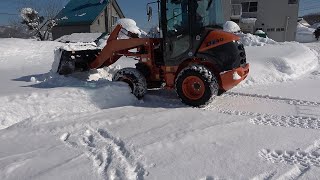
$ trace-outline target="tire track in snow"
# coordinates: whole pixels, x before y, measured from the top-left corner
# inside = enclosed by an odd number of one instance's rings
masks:
[[[277,171],[268,171],[270,172],[266,172],[258,175],[252,178],[251,180],[269,180],[273,178],[277,173]]]
[[[317,140],[304,151],[289,151],[275,150],[263,149],[259,152],[259,156],[265,160],[272,163],[285,163],[291,165],[295,165],[295,167],[294,167],[287,172],[283,174],[278,177],[278,180],[295,180],[302,176],[305,173],[313,166],[320,167],[320,154],[316,152],[320,149],[320,140]]]
[[[308,101],[295,99],[289,98],[278,97],[274,96],[266,95],[253,94],[239,93],[229,92],[224,95],[224,96],[228,97],[246,97],[257,98],[271,100],[282,101],[288,103],[286,104],[294,105],[307,106],[320,107],[320,102]]]
[[[74,148],[79,149],[85,153],[88,157],[92,159],[94,166],[97,170],[100,175],[105,179],[120,179],[139,180],[143,180],[145,175],[147,173],[141,163],[139,163],[128,149],[126,149],[124,142],[118,138],[116,138],[111,135],[106,131],[102,129],[95,130],[91,127],[88,127],[85,133],[79,138],[80,144],[66,140],[65,143],[69,146]]]
[[[231,108],[223,108],[227,106],[230,107],[230,104],[222,104],[222,108],[219,107],[219,105],[213,104],[204,108],[206,110],[215,110],[223,114],[242,116],[246,116],[250,117],[249,122],[256,125],[264,125],[284,127],[292,127],[310,129],[320,129],[320,115],[312,113],[310,113],[320,109],[320,102],[304,101],[295,99],[267,96],[255,94],[228,93],[223,97],[229,98],[234,101],[240,97],[244,97],[248,98],[254,102],[251,104],[259,103],[260,105],[262,101],[267,101],[263,103],[277,103],[278,106],[282,104],[288,106],[294,106],[290,108],[295,110],[299,115],[279,115],[267,113],[257,112],[244,111],[240,110],[232,110],[235,109],[241,109],[241,105],[240,107],[231,106]]]
[[[308,129],[320,129],[320,119],[318,118],[309,117],[297,116],[286,116],[268,115],[263,115],[255,117],[251,119],[250,118],[250,122],[257,125],[267,125],[271,126],[288,127],[292,127]]]
[[[247,116],[251,117],[249,121],[251,123],[257,125],[266,125],[270,126],[287,127],[291,127],[309,129],[320,129],[320,119],[318,118],[311,117],[305,116],[288,116],[282,115],[266,114],[254,112],[237,111],[227,109],[223,109],[215,108],[219,113],[231,115],[246,116]]]
[[[267,161],[274,163],[281,163],[279,162],[285,163],[291,165],[299,165],[307,168],[308,167],[313,166],[320,167],[320,154],[315,152],[309,153],[302,151],[288,151],[274,150],[264,149],[259,152],[259,156],[266,160]]]

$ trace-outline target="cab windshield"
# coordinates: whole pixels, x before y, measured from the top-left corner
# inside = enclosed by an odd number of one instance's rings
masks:
[[[196,22],[200,23],[199,25],[203,27],[208,27],[218,25],[220,26],[223,25],[224,21],[224,16],[222,4],[221,0],[197,0],[197,5],[196,3],[197,8],[196,13]]]

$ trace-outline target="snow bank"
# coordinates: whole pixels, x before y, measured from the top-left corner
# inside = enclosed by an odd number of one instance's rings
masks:
[[[296,41],[298,42],[305,43],[309,42],[313,42],[317,40],[316,39],[313,33],[314,33],[315,29],[311,28],[305,26],[300,23],[299,22],[297,26]]]
[[[131,90],[126,84],[110,81],[114,73],[121,68],[118,66],[113,66],[85,73],[79,73],[68,77],[60,76],[56,73],[56,69],[50,69],[52,64],[56,64],[54,68],[57,68],[59,61],[53,63],[54,57],[53,50],[63,44],[52,41],[42,41],[19,39],[10,38],[12,39],[0,39],[0,74],[4,76],[9,71],[16,75],[10,79],[20,79],[25,82],[20,83],[21,86],[30,86],[35,88],[30,89],[25,87],[28,91],[22,90],[24,94],[18,95],[0,96],[0,129],[6,128],[22,121],[28,120],[30,121],[35,120],[52,119],[62,114],[66,115],[74,113],[78,114],[85,112],[91,112],[103,108],[110,108],[131,105],[139,101],[131,94]],[[56,53],[56,59],[60,59],[60,55]],[[5,89],[9,82],[7,84],[3,84]],[[132,60],[133,65],[136,62]]]
[[[41,67],[45,67],[44,69],[50,70],[50,68],[53,58],[53,49],[62,45],[62,43],[51,41],[40,41],[29,39],[1,38],[0,39],[0,53],[1,51],[0,60],[0,70],[18,69],[19,70],[23,69]]]
[[[263,46],[269,44],[277,44],[277,42],[267,37],[268,38],[263,38],[249,33],[247,34],[241,33],[237,33],[237,35],[241,38],[241,42],[246,46]]]
[[[231,32],[233,33],[240,32],[241,30],[239,26],[239,25],[232,21],[227,21],[223,26],[223,30],[227,32]]]
[[[251,66],[250,69],[250,73],[248,79],[241,85],[249,85],[268,84],[278,82],[282,82],[294,79],[300,77],[318,66],[318,54],[302,44],[294,42],[281,43],[283,44],[268,45],[261,47],[246,47],[247,55],[247,59]]]
[[[0,129],[4,129],[22,121],[28,120],[31,121],[35,120],[40,121],[44,121],[50,119],[52,120],[59,116],[71,114],[78,114],[92,112],[102,109],[127,106],[132,105],[138,101],[131,93],[130,88],[125,84],[119,83],[94,81],[90,82],[81,81],[77,79],[69,77],[68,78],[60,76],[61,77],[52,77],[41,83],[37,86],[49,90],[37,91],[32,93],[20,95],[0,97]],[[56,89],[49,89],[53,87],[61,87]]]

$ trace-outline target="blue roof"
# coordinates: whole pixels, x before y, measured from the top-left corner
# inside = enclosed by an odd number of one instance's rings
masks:
[[[91,25],[106,7],[108,4],[109,0],[70,0],[70,1],[59,13],[56,17],[57,22],[58,26],[75,25]]]

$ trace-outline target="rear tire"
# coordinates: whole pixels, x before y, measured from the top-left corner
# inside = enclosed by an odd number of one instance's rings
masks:
[[[124,68],[120,70],[114,75],[114,76],[112,80],[115,81],[120,81],[124,82],[128,84],[132,91],[132,94],[136,96],[138,99],[142,99],[146,93],[147,91],[147,85],[145,77],[136,69],[134,68]]]
[[[219,90],[219,86],[216,78],[214,74],[208,69],[204,66],[200,65],[193,65],[186,68],[181,71],[176,79],[176,84],[175,82],[176,91],[182,102],[188,105],[195,107],[201,107],[206,105],[210,103],[218,94]]]

